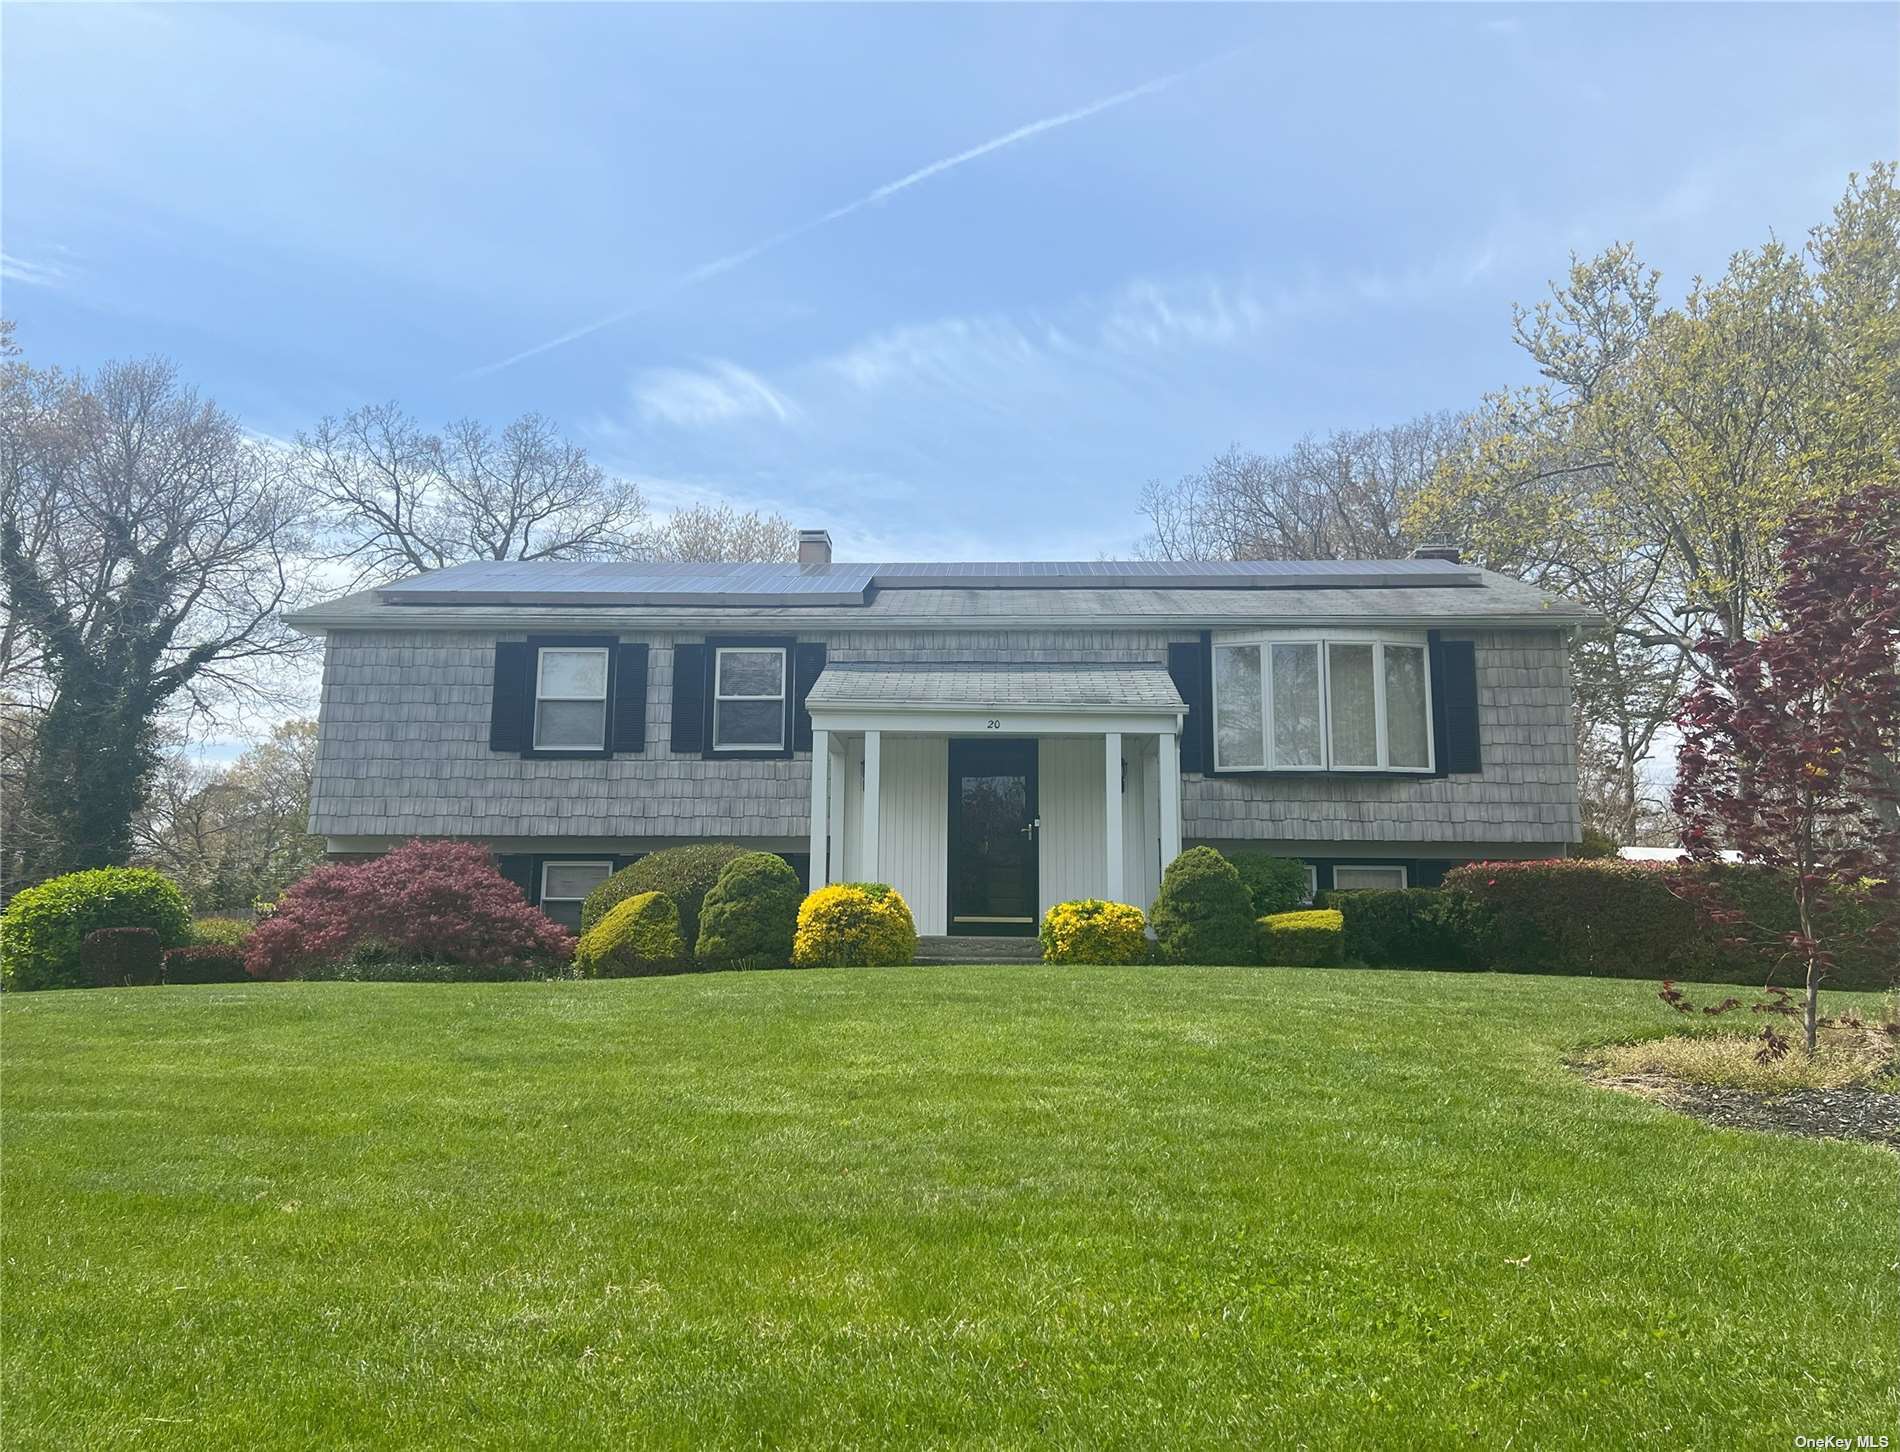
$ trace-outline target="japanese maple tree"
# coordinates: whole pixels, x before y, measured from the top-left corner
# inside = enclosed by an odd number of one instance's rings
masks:
[[[1796,927],[1763,925],[1724,892],[1718,874],[1681,873],[1677,887],[1732,939],[1806,968],[1805,1038],[1814,1049],[1819,984],[1848,935],[1893,941],[1895,890],[1900,887],[1900,781],[1900,489],[1882,482],[1798,512],[1784,529],[1775,627],[1756,640],[1705,638],[1697,647],[1702,676],[1676,715],[1682,735],[1673,805],[1681,821],[1685,851],[1691,861],[1716,861],[1724,847],[1788,877],[1795,897]]]

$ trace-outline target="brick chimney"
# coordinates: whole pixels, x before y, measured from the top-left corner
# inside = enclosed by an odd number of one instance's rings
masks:
[[[801,566],[814,565],[823,566],[832,563],[832,542],[827,530],[821,529],[800,529],[798,536],[798,562]]]
[[[1457,545],[1428,543],[1417,546],[1412,552],[1412,558],[1424,560],[1441,560],[1456,564],[1461,562],[1461,551]]]

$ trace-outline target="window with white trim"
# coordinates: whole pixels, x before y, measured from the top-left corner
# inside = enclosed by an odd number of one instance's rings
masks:
[[[1340,866],[1333,867],[1334,890],[1379,890],[1402,889],[1408,887],[1408,870],[1403,866]]]
[[[545,915],[576,933],[580,931],[582,907],[586,897],[612,874],[612,861],[592,860],[588,861],[549,861],[542,864],[540,907]]]
[[[1317,868],[1309,864],[1302,864],[1305,876],[1305,895],[1302,901],[1309,906],[1313,903],[1318,893],[1318,873]]]
[[[538,650],[533,741],[536,751],[601,751],[606,748],[608,665],[608,650],[603,647],[549,647]]]
[[[1434,767],[1429,664],[1424,636],[1399,633],[1289,631],[1226,636],[1213,644],[1214,765],[1218,771],[1380,771],[1429,773]]]
[[[714,750],[749,751],[782,750],[785,745],[786,716],[787,652],[780,647],[718,647],[715,662],[712,739]]]

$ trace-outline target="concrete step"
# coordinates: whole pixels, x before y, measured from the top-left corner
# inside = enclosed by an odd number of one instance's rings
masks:
[[[962,936],[926,936],[920,938],[916,962],[922,964],[1000,963],[1032,963],[1041,961],[1041,946],[1038,938],[978,935]]]

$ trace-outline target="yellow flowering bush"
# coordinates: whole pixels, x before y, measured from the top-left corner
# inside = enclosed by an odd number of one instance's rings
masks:
[[[1149,958],[1145,919],[1141,910],[1129,904],[1091,899],[1060,903],[1050,908],[1043,920],[1040,933],[1044,962],[1115,965],[1144,963]]]
[[[828,886],[808,895],[799,908],[792,957],[794,967],[899,966],[911,964],[917,950],[917,935],[909,907],[899,893],[883,883],[847,883]]]
[[[1293,966],[1336,966],[1342,961],[1343,914],[1337,909],[1312,909],[1269,915],[1258,920],[1261,962],[1268,965]]]

